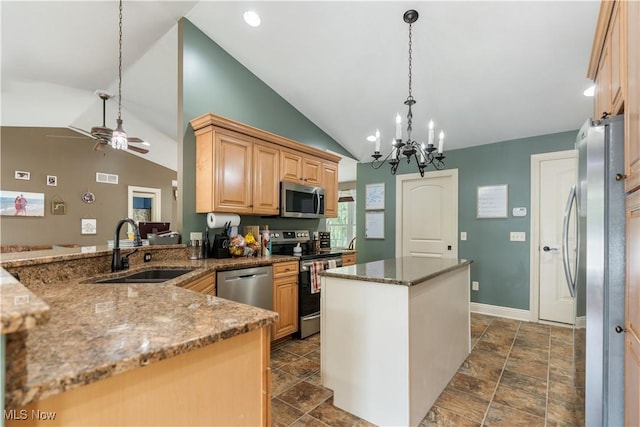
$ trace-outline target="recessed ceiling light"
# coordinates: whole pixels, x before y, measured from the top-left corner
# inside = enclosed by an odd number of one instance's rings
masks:
[[[584,96],[591,97],[593,97],[595,94],[596,85],[592,85],[583,92]]]
[[[249,26],[256,27],[260,26],[261,22],[260,16],[254,11],[249,10],[245,12],[243,16],[245,21]]]
[[[374,135],[370,135],[366,137],[367,141],[371,142],[375,142],[376,140],[376,136]]]

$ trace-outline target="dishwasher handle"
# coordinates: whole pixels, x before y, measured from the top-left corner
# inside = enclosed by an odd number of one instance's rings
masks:
[[[267,276],[267,274],[265,273],[258,273],[256,274],[252,274],[242,275],[227,277],[224,278],[225,281],[233,281],[249,279]]]

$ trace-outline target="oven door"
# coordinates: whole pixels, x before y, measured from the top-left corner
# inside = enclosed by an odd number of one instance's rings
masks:
[[[302,218],[319,218],[324,217],[325,208],[324,197],[324,189],[320,187],[307,186],[291,183],[281,182],[281,199],[280,204],[281,212],[281,217]]]
[[[315,293],[311,293],[311,274],[310,269],[314,261],[323,261],[324,269],[328,268],[329,260],[336,260],[336,267],[342,266],[342,258],[339,256],[326,258],[305,260],[300,262],[299,271],[298,307],[299,315],[299,331],[296,335],[296,337],[303,339],[320,331],[320,292]]]

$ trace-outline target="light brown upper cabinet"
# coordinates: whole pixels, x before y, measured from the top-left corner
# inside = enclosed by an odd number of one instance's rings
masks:
[[[337,165],[334,163],[323,162],[322,165],[322,186],[325,190],[325,218],[336,218],[338,215],[338,172]]]
[[[282,181],[287,181],[312,186],[322,186],[321,168],[322,162],[304,155],[298,152],[287,150],[281,150],[281,161],[282,165],[280,177]]]
[[[337,217],[338,179],[337,165],[340,157],[335,155],[259,129],[214,114],[205,114],[190,121],[196,135],[196,213],[215,212],[227,212],[258,215],[277,215],[279,211],[279,184],[281,180],[322,187],[325,189],[325,217]]]
[[[625,191],[630,192],[640,189],[640,36],[640,14],[638,1],[602,1],[596,29],[588,72],[588,77],[592,78],[596,84],[596,92],[594,102],[594,119],[599,119],[606,113],[610,115],[625,114],[625,170],[618,173],[625,176]]]

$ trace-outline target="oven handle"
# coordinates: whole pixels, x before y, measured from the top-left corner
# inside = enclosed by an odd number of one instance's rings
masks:
[[[300,271],[308,271],[310,266],[312,265],[314,261],[310,260],[312,261],[301,262],[300,269]],[[342,259],[341,257],[339,258],[335,258],[336,262],[336,267],[342,267]],[[328,264],[328,260],[323,260],[323,264],[325,268],[326,268]]]
[[[302,321],[307,321],[316,319],[321,317],[320,313],[315,315],[301,317]]]

